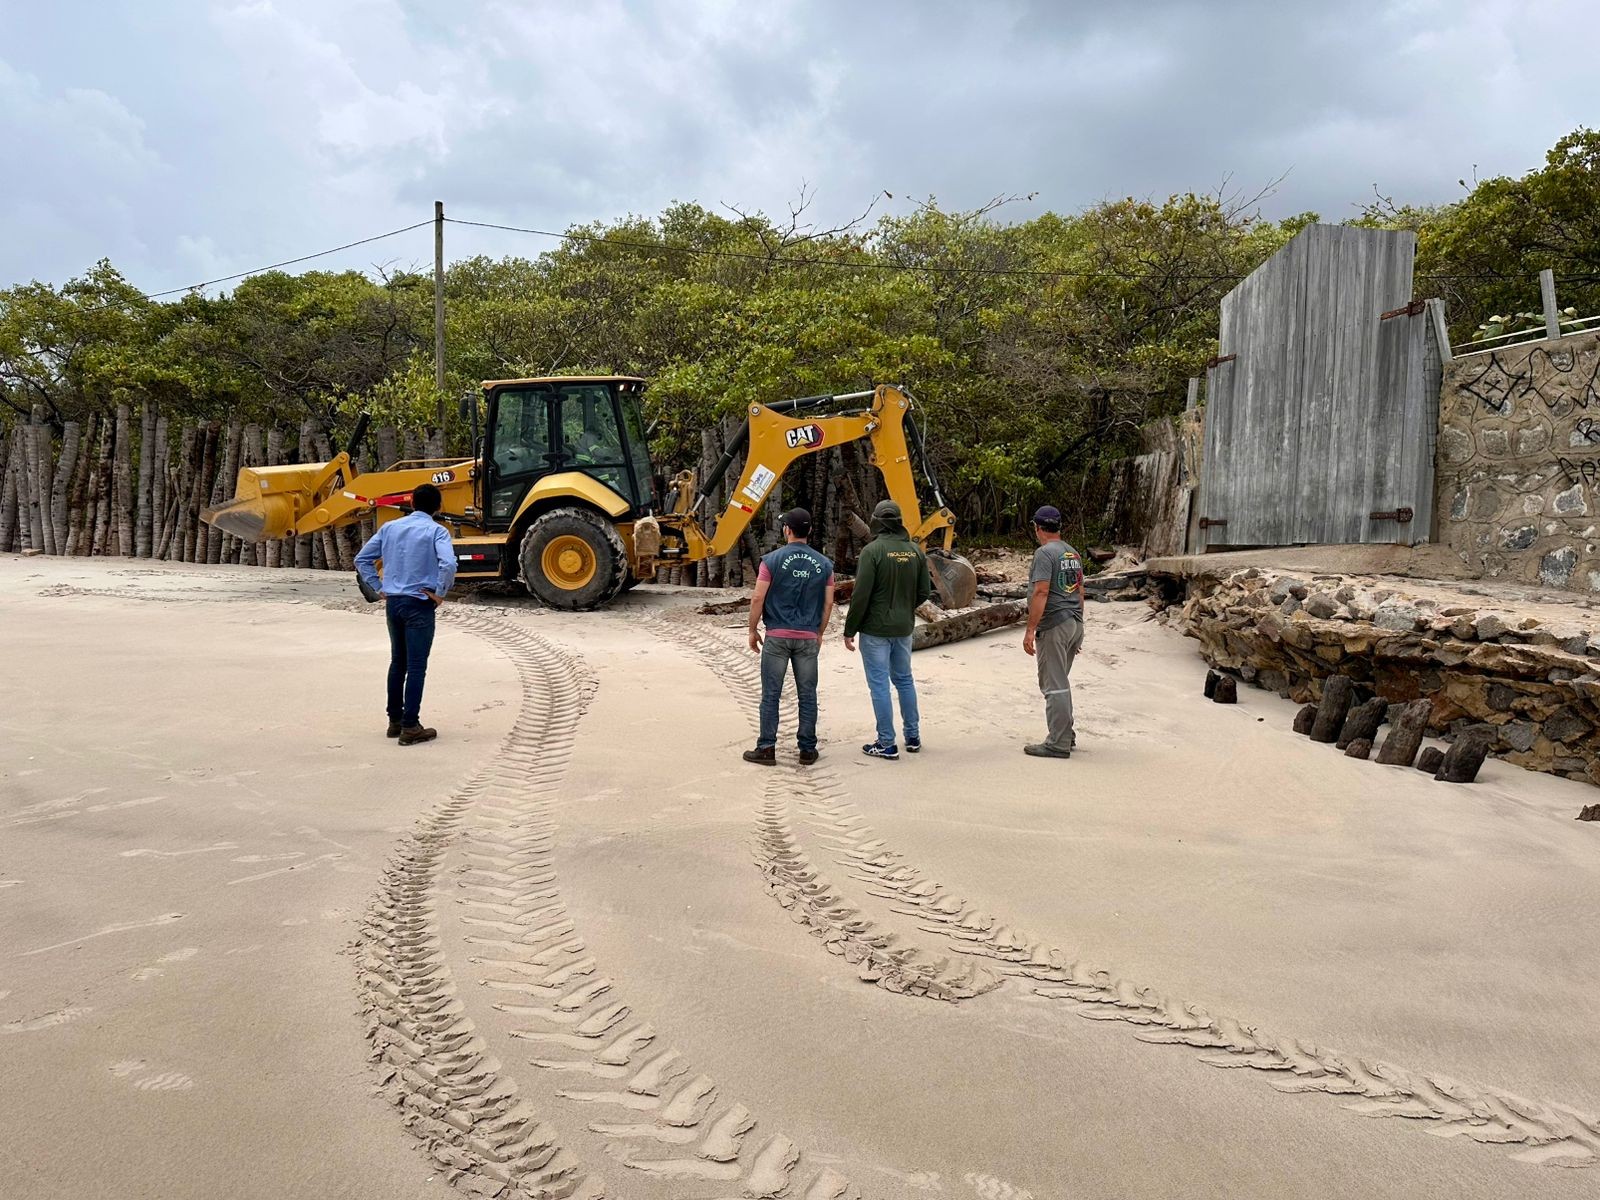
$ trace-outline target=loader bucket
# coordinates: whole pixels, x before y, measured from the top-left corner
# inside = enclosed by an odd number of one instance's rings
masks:
[[[975,570],[970,562],[962,556],[940,549],[928,549],[927,556],[933,587],[941,605],[946,609],[966,608],[975,604],[977,599],[977,579]]]
[[[283,537],[293,532],[295,521],[294,501],[290,494],[244,495],[203,511],[200,518],[207,523],[246,542],[268,541]]]

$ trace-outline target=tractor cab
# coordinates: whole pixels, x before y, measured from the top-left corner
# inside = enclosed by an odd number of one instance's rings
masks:
[[[613,519],[629,520],[654,507],[656,500],[642,409],[643,379],[616,376],[527,379],[485,383],[486,421],[479,495],[486,530],[507,531],[516,519],[530,490],[544,477],[565,472],[578,472],[601,484],[618,498]]]

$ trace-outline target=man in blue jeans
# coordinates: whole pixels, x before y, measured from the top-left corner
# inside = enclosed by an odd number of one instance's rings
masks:
[[[899,756],[890,691],[891,681],[898,696],[907,752],[921,751],[920,722],[916,691],[910,663],[916,608],[932,595],[931,576],[924,551],[909,538],[899,505],[887,500],[875,506],[870,527],[875,536],[861,553],[844,633],[847,650],[855,651],[857,633],[877,726],[876,740],[863,746],[866,756],[895,761]]]
[[[765,765],[775,765],[779,704],[786,676],[792,665],[797,694],[799,763],[808,765],[817,761],[818,686],[820,638],[831,617],[834,600],[834,571],[832,562],[806,544],[813,524],[810,512],[795,508],[781,518],[786,544],[762,558],[749,617],[749,646],[761,654],[760,730],[756,747],[743,753],[744,761]],[[765,622],[765,640],[758,629]]]
[[[456,572],[456,558],[449,532],[433,518],[442,503],[438,488],[426,482],[413,489],[411,514],[380,526],[357,555],[356,568],[363,581],[373,592],[381,589],[376,566],[382,561],[381,591],[384,595],[391,650],[387,701],[388,735],[404,747],[434,739],[438,730],[421,726],[420,705],[435,628],[435,613],[453,583]]]

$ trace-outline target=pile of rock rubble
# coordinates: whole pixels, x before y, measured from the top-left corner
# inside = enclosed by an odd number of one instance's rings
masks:
[[[1185,632],[1198,640],[1210,664],[1303,704],[1321,699],[1325,680],[1338,674],[1351,679],[1360,698],[1376,697],[1392,705],[1423,698],[1430,700],[1429,731],[1450,740],[1474,726],[1485,725],[1491,753],[1528,768],[1600,784],[1600,618],[1570,605],[1571,614],[1524,615],[1506,607],[1470,603],[1471,597],[1433,596],[1403,580],[1324,575],[1306,578],[1250,567],[1218,579],[1194,580],[1180,616]]]

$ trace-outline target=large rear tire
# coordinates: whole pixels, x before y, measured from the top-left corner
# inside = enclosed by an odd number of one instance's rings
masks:
[[[589,509],[566,507],[549,511],[535,520],[522,539],[519,556],[522,578],[530,593],[549,607],[571,611],[594,609],[607,603],[621,591],[629,568],[625,548],[615,526],[605,517]]]

